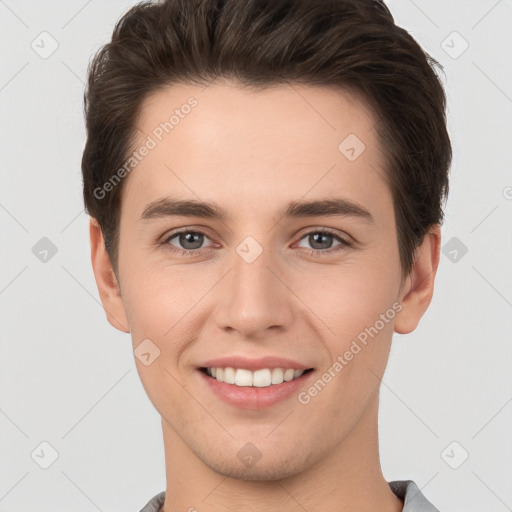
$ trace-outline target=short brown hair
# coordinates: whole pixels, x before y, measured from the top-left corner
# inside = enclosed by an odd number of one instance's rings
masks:
[[[87,138],[82,160],[83,192],[86,210],[100,225],[114,270],[117,266],[122,182],[102,198],[96,193],[123,164],[132,148],[136,131],[135,126],[143,101],[156,90],[179,82],[205,84],[217,78],[235,79],[241,86],[264,87],[288,82],[324,86],[335,86],[356,92],[374,112],[377,120],[376,129],[386,160],[387,177],[393,197],[401,265],[404,275],[411,271],[415,251],[430,227],[443,221],[443,204],[448,192],[448,172],[453,154],[446,126],[446,97],[435,68],[443,67],[422,49],[406,30],[397,26],[387,6],[379,0],[164,0],[158,3],[147,1],[135,5],[116,23],[111,40],[98,51],[89,65],[87,87],[84,97]]]

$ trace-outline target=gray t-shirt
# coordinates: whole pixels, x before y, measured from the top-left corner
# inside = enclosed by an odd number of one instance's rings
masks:
[[[393,492],[404,502],[403,512],[439,512],[439,510],[430,503],[424,496],[412,480],[407,480],[403,481],[397,481],[387,482]],[[143,508],[140,512],[159,512],[165,500],[165,490],[152,498]]]

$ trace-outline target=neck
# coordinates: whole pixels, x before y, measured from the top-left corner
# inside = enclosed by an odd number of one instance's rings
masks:
[[[378,395],[374,401],[343,441],[328,451],[328,455],[308,464],[314,457],[314,453],[307,457],[303,469],[297,472],[281,469],[284,473],[275,478],[267,471],[268,478],[256,480],[238,479],[213,469],[207,465],[189,448],[163,418],[162,422],[166,461],[167,488],[163,512],[189,511],[194,512],[238,512],[242,511],[261,512],[305,512],[329,511],[345,512],[362,509],[368,512],[401,512],[404,504],[391,490],[382,473],[379,460],[377,423],[378,405]],[[219,446],[219,458],[223,458],[223,449]]]

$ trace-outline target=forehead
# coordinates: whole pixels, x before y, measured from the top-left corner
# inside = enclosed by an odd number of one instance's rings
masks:
[[[276,140],[281,144],[297,142],[295,137],[311,139],[311,143],[317,145],[319,141],[312,135],[319,130],[323,135],[332,134],[325,142],[330,146],[346,132],[355,133],[368,142],[372,142],[375,119],[368,106],[355,93],[339,88],[294,84],[290,83],[261,87],[245,87],[233,81],[224,80],[215,82],[205,87],[189,84],[178,84],[163,88],[149,96],[142,104],[136,128],[141,130],[140,136],[151,132],[159,139],[160,126],[169,120],[172,127],[160,135],[164,137],[172,132],[176,135],[179,131],[185,137],[191,133],[207,142],[214,136],[218,144],[223,135],[230,138],[236,137],[239,142],[269,143]],[[294,151],[300,151],[300,147],[294,147]],[[200,116],[200,122],[194,122]]]
[[[289,200],[333,192],[346,193],[362,204],[385,190],[382,153],[376,137],[375,118],[367,106],[354,94],[338,88],[285,84],[259,89],[247,89],[233,82],[224,81],[210,84],[207,88],[189,84],[176,84],[155,92],[144,101],[136,124],[137,138],[134,148],[136,152],[144,144],[152,146],[131,171],[124,187],[122,203],[127,202],[140,213],[146,203],[169,192],[176,197],[210,199],[240,209],[249,202],[254,213],[255,203]]]

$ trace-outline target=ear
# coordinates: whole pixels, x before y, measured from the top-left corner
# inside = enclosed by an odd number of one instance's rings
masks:
[[[114,327],[122,332],[129,333],[127,318],[121,296],[120,289],[110,258],[106,249],[102,232],[100,227],[96,219],[91,217],[89,226],[91,250],[91,260],[95,279],[108,322]]]
[[[394,327],[395,332],[402,334],[407,334],[413,331],[417,326],[421,318],[430,304],[433,294],[434,286],[434,282],[440,258],[441,232],[439,225],[434,225],[425,236],[421,245],[416,249],[415,256],[415,261],[410,273],[407,277],[401,292],[401,302],[403,309],[396,315]]]

